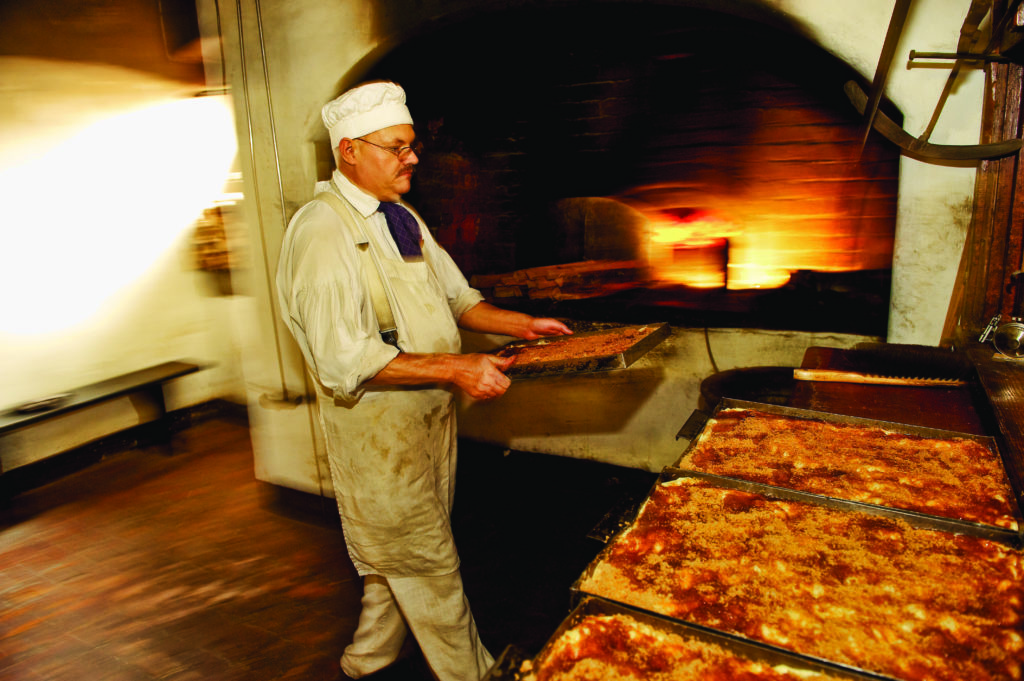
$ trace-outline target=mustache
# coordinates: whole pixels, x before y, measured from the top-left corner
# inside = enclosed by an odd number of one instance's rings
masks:
[[[407,164],[402,167],[399,172],[399,175],[408,173],[410,176],[415,174],[416,170],[415,165]]]

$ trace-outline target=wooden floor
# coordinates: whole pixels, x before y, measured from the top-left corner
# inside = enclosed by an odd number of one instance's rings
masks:
[[[345,550],[333,500],[296,494],[255,480],[247,426],[228,419],[211,418],[181,431],[177,436],[174,456],[154,446],[113,453],[83,469],[13,495],[0,513],[0,681],[271,680],[344,680],[337,663],[356,626],[360,585]],[[602,545],[585,536],[622,497],[645,493],[654,475],[575,459],[496,450],[464,441],[461,448],[453,526],[462,561],[463,579],[485,644],[496,656],[510,643],[535,654],[569,608],[569,587]],[[432,679],[413,645],[410,656],[374,679]]]

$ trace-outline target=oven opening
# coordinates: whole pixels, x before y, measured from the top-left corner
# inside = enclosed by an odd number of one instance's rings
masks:
[[[606,321],[664,321],[683,326],[728,326],[884,335],[887,327],[898,186],[899,150],[874,134],[863,144],[863,122],[842,91],[857,72],[802,36],[799,28],[764,10],[724,13],[650,3],[579,4],[475,12],[422,30],[372,60],[361,77],[394,79],[406,88],[418,131],[426,146],[409,199],[475,286],[499,306],[540,314]]]

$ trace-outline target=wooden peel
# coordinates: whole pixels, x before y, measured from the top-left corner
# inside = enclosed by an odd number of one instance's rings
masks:
[[[966,385],[966,381],[958,379],[925,378],[909,377],[896,377],[856,372],[818,369],[794,369],[793,375],[796,380],[827,382],[836,382],[911,386],[926,387],[953,387]]]

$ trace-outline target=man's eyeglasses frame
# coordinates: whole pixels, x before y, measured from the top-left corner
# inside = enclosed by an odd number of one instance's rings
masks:
[[[374,143],[361,137],[353,139],[366,143],[384,150],[393,155],[401,161],[407,159],[409,154],[412,153],[419,157],[423,150],[423,144],[418,140],[414,141],[411,145],[403,146],[386,146]]]

